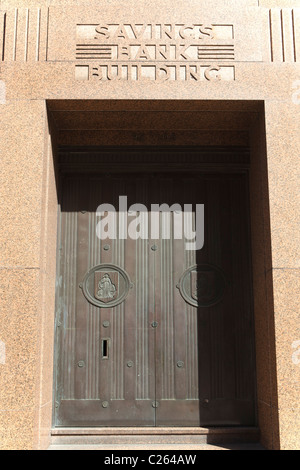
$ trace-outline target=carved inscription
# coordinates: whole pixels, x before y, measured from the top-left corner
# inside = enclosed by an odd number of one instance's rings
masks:
[[[235,59],[234,30],[233,25],[181,24],[119,24],[77,25],[76,60],[81,63],[76,66],[76,79],[81,80],[97,80],[101,82],[116,80],[139,81],[149,80],[159,82],[164,82],[169,80],[196,81],[217,81],[221,80],[230,81],[235,79],[235,68],[232,64]]]

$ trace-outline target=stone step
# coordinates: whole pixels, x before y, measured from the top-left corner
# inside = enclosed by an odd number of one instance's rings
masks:
[[[114,447],[119,446],[123,447],[134,446],[169,446],[194,446],[232,444],[257,444],[259,441],[259,430],[255,427],[238,428],[234,427],[230,428],[127,428],[56,428],[52,430],[51,446],[97,446]]]
[[[68,450],[72,451],[77,450],[86,450],[91,451],[95,450],[100,451],[111,451],[111,453],[123,451],[162,451],[173,451],[178,453],[180,451],[206,451],[204,450],[217,451],[233,450],[239,451],[243,450],[247,451],[252,450],[256,451],[261,450],[265,450],[261,445],[256,443],[230,444],[217,445],[203,444],[194,445],[190,444],[168,445],[164,444],[158,445],[151,444],[143,445],[131,444],[125,445],[101,445],[77,444],[51,445],[47,450]]]

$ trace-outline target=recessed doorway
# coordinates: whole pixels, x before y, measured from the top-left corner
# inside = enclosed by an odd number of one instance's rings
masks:
[[[54,426],[68,427],[135,426],[256,426],[256,403],[254,326],[252,292],[249,195],[248,182],[249,152],[248,148],[200,147],[162,148],[157,147],[70,149],[61,151],[60,225],[58,243],[56,369]],[[101,229],[109,235],[105,240]]]

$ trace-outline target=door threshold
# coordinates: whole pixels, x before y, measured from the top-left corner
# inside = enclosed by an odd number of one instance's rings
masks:
[[[51,435],[84,435],[82,436],[91,435],[143,435],[156,434],[163,435],[167,434],[180,435],[184,434],[187,435],[193,434],[194,435],[223,434],[229,434],[243,433],[247,432],[256,434],[260,430],[256,427],[182,427],[154,427],[151,426],[147,427],[79,427],[60,427],[52,428]]]
[[[150,443],[154,445],[177,445],[186,444],[192,445],[213,444],[222,444],[259,443],[260,433],[258,427],[162,427],[123,427],[65,428],[53,428],[51,432],[51,441],[52,445],[109,445],[146,445]]]

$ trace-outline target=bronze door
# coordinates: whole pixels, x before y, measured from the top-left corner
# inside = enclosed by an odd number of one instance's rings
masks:
[[[255,425],[255,401],[253,333],[246,174],[151,174],[113,175],[107,176],[64,176],[59,241],[59,269],[57,287],[57,318],[55,426],[182,426]],[[182,217],[183,230],[195,230],[197,204],[204,204],[204,247],[200,250],[186,250],[188,239],[175,236],[175,228]],[[191,204],[193,209],[184,215],[174,207],[168,212],[157,210],[158,232],[153,234],[151,204],[176,204],[184,208],[184,204]],[[104,203],[111,204],[117,212],[104,212],[107,224],[103,230],[110,230],[109,237],[103,241],[99,235],[99,205]],[[145,211],[126,213],[123,206],[119,211],[119,196],[126,196],[127,209],[136,203],[145,205]]]

